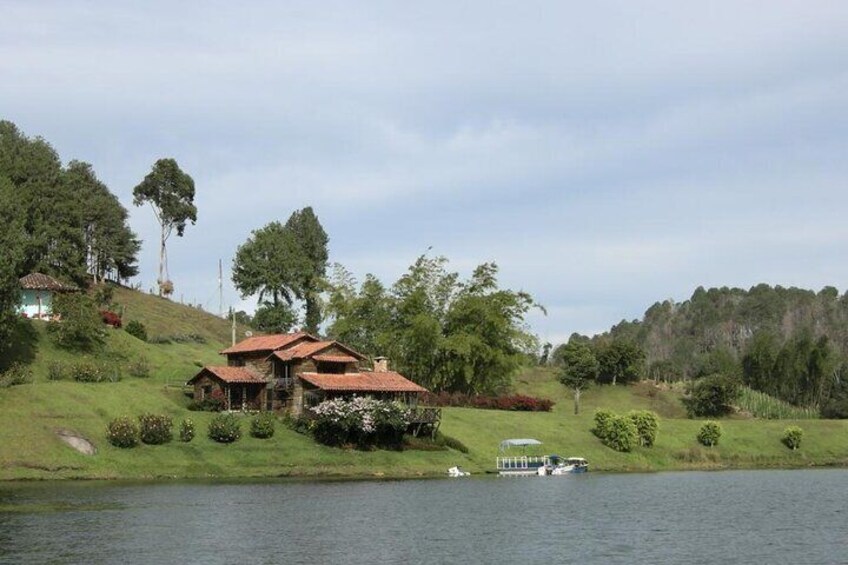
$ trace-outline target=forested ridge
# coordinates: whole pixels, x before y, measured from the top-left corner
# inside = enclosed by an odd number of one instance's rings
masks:
[[[727,287],[706,289],[699,287],[688,300],[679,303],[669,300],[652,304],[641,320],[623,321],[592,341],[598,344],[617,342],[634,343],[645,352],[644,376],[660,380],[688,380],[719,373],[738,378],[746,385],[797,405],[821,409],[824,415],[848,417],[848,391],[846,387],[848,366],[848,296],[829,286],[817,291],[760,284],[748,290]]]

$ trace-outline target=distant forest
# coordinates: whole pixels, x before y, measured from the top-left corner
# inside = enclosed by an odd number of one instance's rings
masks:
[[[737,288],[697,288],[689,300],[679,303],[669,300],[652,305],[641,320],[623,321],[590,341],[595,347],[604,348],[613,343],[629,343],[638,346],[644,353],[643,376],[660,381],[690,380],[718,373],[738,378],[746,385],[796,405],[814,408],[831,417],[848,417],[848,294],[840,295],[835,287],[826,287],[819,291],[760,284],[748,290]],[[587,339],[576,335],[572,339]]]

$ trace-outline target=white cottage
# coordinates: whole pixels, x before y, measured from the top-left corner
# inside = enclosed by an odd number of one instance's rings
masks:
[[[76,287],[65,284],[47,275],[40,273],[32,273],[20,279],[22,293],[18,311],[19,315],[35,319],[49,320],[52,315],[53,296],[57,293],[78,291]]]

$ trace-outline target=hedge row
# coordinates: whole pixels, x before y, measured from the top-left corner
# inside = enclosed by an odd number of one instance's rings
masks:
[[[438,406],[469,407],[473,408],[517,411],[550,412],[555,402],[547,399],[521,395],[488,396],[441,392],[424,394],[422,400],[425,405]]]

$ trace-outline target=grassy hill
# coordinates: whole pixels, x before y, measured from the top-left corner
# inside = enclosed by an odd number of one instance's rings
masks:
[[[397,477],[439,475],[455,464],[477,473],[492,469],[500,440],[512,437],[534,437],[544,442],[544,452],[589,458],[593,470],[653,470],[740,467],[781,467],[848,464],[848,422],[827,420],[779,421],[736,419],[722,421],[725,433],[719,446],[711,449],[700,447],[693,439],[701,422],[686,419],[677,393],[645,383],[628,387],[599,387],[584,392],[581,414],[574,416],[570,394],[557,382],[551,370],[530,368],[516,378],[516,392],[551,398],[557,403],[551,413],[525,413],[452,408],[443,409],[442,431],[469,446],[469,454],[452,451],[359,452],[323,447],[281,425],[271,440],[257,440],[246,435],[233,445],[219,445],[204,436],[210,413],[189,412],[181,385],[204,364],[222,361],[217,352],[229,344],[231,324],[205,312],[141,293],[117,288],[114,301],[124,308],[125,322],[134,319],[143,322],[156,343],[145,343],[120,330],[110,330],[105,349],[93,359],[109,366],[123,377],[119,382],[86,383],[47,380],[51,364],[77,363],[78,357],[54,347],[42,322],[23,323],[19,335],[26,345],[15,347],[14,356],[32,367],[35,382],[0,390],[0,479],[298,476],[384,476]],[[106,423],[117,415],[135,416],[146,411],[169,414],[176,422],[190,416],[197,424],[198,436],[188,445],[177,441],[163,446],[143,446],[130,450],[115,449],[105,441]],[[655,447],[622,454],[604,447],[591,433],[593,411],[600,407],[622,412],[634,409],[652,409],[660,415],[660,431]],[[63,444],[55,432],[67,429],[91,440],[99,452],[88,457]],[[793,453],[779,442],[785,427],[795,422],[805,433],[801,448]],[[143,357],[152,368],[149,379],[128,376],[126,368]],[[242,427],[246,433],[249,416]]]

